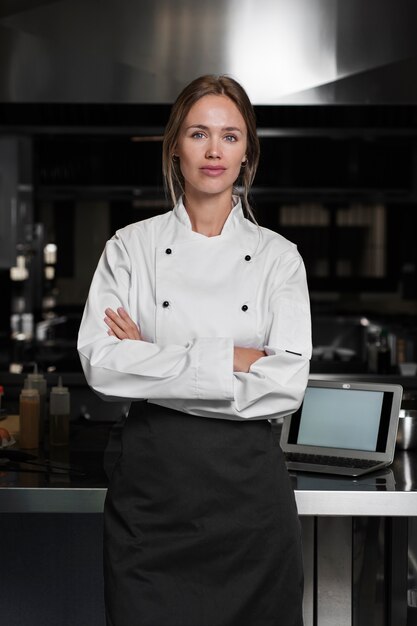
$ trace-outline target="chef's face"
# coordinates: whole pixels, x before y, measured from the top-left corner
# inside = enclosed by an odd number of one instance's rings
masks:
[[[222,95],[208,95],[199,99],[190,109],[181,127],[174,153],[179,156],[179,163],[184,180],[185,194],[194,192],[201,194],[218,195],[232,192],[233,185],[238,177],[242,164],[246,159],[247,131],[244,119],[233,101]]]

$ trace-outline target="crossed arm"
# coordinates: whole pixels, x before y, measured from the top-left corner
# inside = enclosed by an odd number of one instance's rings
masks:
[[[105,316],[104,320],[109,328],[108,334],[121,340],[128,339],[144,341],[140,328],[130,317],[123,307],[119,307],[116,312],[110,308],[105,309]],[[234,347],[234,360],[233,371],[240,372],[248,372],[251,365],[260,358],[266,356],[266,352],[251,348]]]

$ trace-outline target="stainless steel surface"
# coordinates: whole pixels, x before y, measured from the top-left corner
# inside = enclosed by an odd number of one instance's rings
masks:
[[[386,518],[362,517],[357,517],[352,520],[352,605],[353,617],[352,622],[354,626],[386,626],[385,620],[387,599],[386,587],[389,583],[385,574],[386,565],[389,549],[387,542],[387,529],[389,522]],[[408,519],[397,518],[407,523]]]
[[[356,493],[348,492],[333,492],[309,491],[307,492],[295,492],[299,515],[332,516],[344,515],[349,516],[415,516],[417,512],[417,493],[372,493],[360,492]]]
[[[331,480],[325,477],[304,474],[294,477],[295,491],[299,515],[333,516],[341,515],[352,516],[377,516],[412,517],[417,516],[417,453],[412,451],[397,451],[392,465],[385,472],[370,474],[357,480],[353,480],[338,478]]]
[[[300,516],[379,516],[410,517],[417,516],[417,453],[409,452],[397,452],[392,469],[356,480],[345,478],[334,478],[311,474],[302,474],[292,477],[298,510]],[[70,478],[66,485],[62,480],[53,487],[44,475],[16,475],[12,472],[2,472],[0,479],[0,512],[69,512],[102,513],[106,490],[104,474],[99,476],[97,472],[90,479]],[[77,465],[84,465],[77,460]]]
[[[314,542],[315,555],[316,619],[314,623],[321,626],[407,626],[407,528],[408,520],[403,518],[369,517],[321,517],[316,520],[316,530]],[[303,540],[307,545],[305,549],[310,548],[310,537],[303,535]]]
[[[315,600],[315,588],[314,584],[315,576],[315,520],[311,517],[302,517],[300,519],[302,534],[303,555],[304,573],[304,585],[303,612],[304,626],[314,626]]]
[[[14,488],[0,488],[0,513],[102,513],[103,509],[106,492],[105,488]]]
[[[401,409],[399,414],[400,418],[398,427],[397,438],[397,448],[401,450],[415,450],[417,447],[417,410],[405,410]]]
[[[416,102],[417,42],[414,31],[417,15],[417,4],[411,0],[394,3],[390,0],[349,0],[298,0],[294,3],[287,0],[157,0],[108,0],[48,1],[27,0],[23,2],[3,1],[0,11],[0,102],[123,102],[158,103],[171,102],[182,86],[198,75],[205,73],[230,73],[243,83],[255,104],[291,104]]]
[[[317,532],[317,543],[320,548],[317,554],[317,623],[321,626],[352,626],[352,520],[348,518],[323,518],[318,521]]]
[[[415,610],[417,613],[417,517],[409,520],[408,529],[409,540],[408,545],[408,596],[407,600],[408,606]]]
[[[395,518],[389,521],[388,545],[389,551],[388,557],[389,569],[388,584],[387,593],[390,599],[388,606],[388,625],[399,626],[413,626],[407,620],[407,615],[408,553],[408,524],[409,520],[403,519]]]
[[[354,492],[309,490],[305,491],[296,490],[295,494],[299,515],[304,516],[415,516],[417,512],[417,493],[413,492],[406,493],[396,492],[373,492],[362,491]],[[102,513],[106,491],[106,487],[68,488],[4,488],[0,487],[0,513],[13,512],[25,512]]]

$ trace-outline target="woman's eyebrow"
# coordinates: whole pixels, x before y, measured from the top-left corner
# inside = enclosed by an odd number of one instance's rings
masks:
[[[194,124],[189,126],[186,130],[189,130],[195,128],[202,130],[209,130],[209,127],[205,125],[201,124]],[[222,131],[233,132],[238,132],[242,134],[242,130],[237,127],[231,127],[225,127],[221,129]]]
[[[223,131],[236,132],[242,133],[241,129],[240,129],[237,127],[226,127],[222,129]]]

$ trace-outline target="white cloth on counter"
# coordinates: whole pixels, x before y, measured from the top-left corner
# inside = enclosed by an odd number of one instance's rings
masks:
[[[107,242],[93,278],[78,336],[78,350],[87,381],[96,392],[107,400],[146,399],[150,402],[194,415],[230,419],[255,419],[276,418],[294,412],[301,404],[308,378],[311,353],[311,327],[308,291],[304,265],[296,246],[280,235],[245,218],[240,200],[235,198],[236,203],[229,214],[220,235],[208,237],[194,231],[182,200],[171,211],[124,227]],[[107,334],[108,328],[103,320],[107,306],[115,310],[122,305],[140,328],[144,340],[120,340]],[[264,350],[267,355],[254,362],[248,372],[233,372],[234,346]]]

